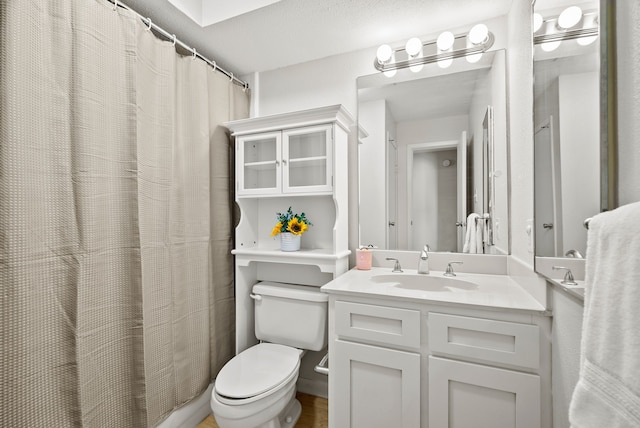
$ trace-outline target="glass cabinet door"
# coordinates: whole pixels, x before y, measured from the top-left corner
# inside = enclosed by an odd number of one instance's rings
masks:
[[[281,132],[275,132],[238,137],[237,147],[238,185],[237,191],[238,195],[252,195],[269,194],[280,192],[281,186]]]
[[[332,125],[321,126],[300,128],[283,131],[283,193],[332,192]]]

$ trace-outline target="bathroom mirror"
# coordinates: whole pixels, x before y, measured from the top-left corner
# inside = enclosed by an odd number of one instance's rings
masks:
[[[606,109],[601,108],[602,73],[600,68],[601,60],[601,36],[598,30],[602,23],[598,2],[569,2],[537,0],[534,11],[542,18],[543,24],[534,34],[534,163],[535,185],[535,252],[537,257],[586,257],[587,235],[585,220],[607,208],[607,186],[603,186],[602,172],[606,182],[607,172],[606,162],[607,140],[602,128],[607,122]],[[579,23],[567,30],[563,30],[557,19],[567,7],[578,5],[582,12]],[[549,38],[560,31],[572,37]]]
[[[426,65],[417,73],[408,69],[400,70],[391,78],[379,73],[358,77],[358,125],[367,135],[359,140],[360,244],[391,250],[419,250],[427,243],[433,251],[463,252],[468,216],[473,212],[479,215],[474,225],[486,227],[487,232],[477,252],[489,254],[508,254],[507,122],[505,50],[486,52],[478,62],[470,63],[464,58],[457,58],[445,69],[436,63]]]

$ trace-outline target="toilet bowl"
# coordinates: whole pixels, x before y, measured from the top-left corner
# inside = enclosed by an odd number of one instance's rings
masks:
[[[306,349],[319,350],[326,346],[326,314],[327,296],[314,287],[286,284],[260,283],[253,287],[252,297],[255,301],[256,336],[260,339],[270,341],[255,345],[238,354],[223,367],[215,380],[211,400],[211,408],[217,423],[222,428],[293,428],[301,412],[301,406],[295,397],[300,361]]]
[[[234,357],[221,371],[217,377],[212,395],[211,404],[215,419],[221,428],[276,428],[293,426],[300,413],[300,406],[295,399],[295,388],[300,364],[301,350],[283,345],[263,343],[252,347]]]

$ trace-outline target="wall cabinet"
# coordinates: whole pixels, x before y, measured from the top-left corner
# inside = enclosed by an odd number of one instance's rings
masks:
[[[551,428],[549,317],[527,313],[502,313],[479,309],[411,302],[401,302],[369,297],[330,294],[329,348],[330,352],[329,391],[329,427],[357,427],[502,428]]]
[[[236,228],[235,247],[232,252],[235,258],[236,336],[236,352],[241,351],[256,343],[254,332],[253,303],[249,296],[252,286],[259,281],[273,281],[320,286],[348,270],[348,240],[347,159],[350,129],[355,122],[350,114],[339,105],[301,111],[239,120],[225,123],[235,140],[236,202],[240,211],[240,220]],[[278,238],[269,236],[276,222],[276,212],[286,212],[289,206],[296,213],[305,212],[314,225],[302,236],[301,251],[281,252]]]
[[[332,153],[333,145],[333,125],[320,125],[289,129],[280,131],[245,135],[238,137],[236,146],[237,174],[237,197],[264,195],[273,195],[304,193],[331,193],[333,185]]]

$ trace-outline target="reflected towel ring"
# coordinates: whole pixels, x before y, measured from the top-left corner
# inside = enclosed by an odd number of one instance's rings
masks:
[[[586,230],[587,229],[588,231],[589,227],[589,224],[592,218],[588,218],[584,220],[583,224]]]

